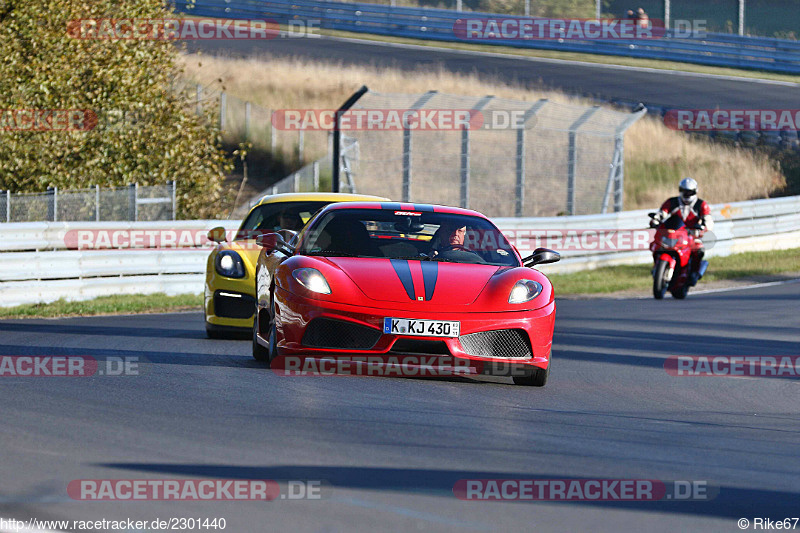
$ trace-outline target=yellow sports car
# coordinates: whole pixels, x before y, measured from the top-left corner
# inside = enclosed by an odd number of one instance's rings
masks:
[[[252,335],[253,317],[255,306],[255,268],[261,248],[255,244],[255,236],[260,233],[282,230],[293,232],[284,236],[289,239],[304,226],[316,211],[331,203],[354,201],[385,201],[389,199],[375,196],[339,193],[287,193],[264,196],[248,213],[232,241],[227,241],[224,227],[218,227],[209,231],[208,238],[218,244],[209,255],[206,271],[204,310],[207,336],[213,338],[248,337]]]

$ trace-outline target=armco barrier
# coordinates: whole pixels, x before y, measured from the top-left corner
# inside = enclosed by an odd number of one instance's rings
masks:
[[[319,28],[400,37],[457,42],[476,42],[458,38],[452,29],[457,20],[468,18],[524,18],[498,14],[423,8],[395,7],[375,4],[304,0],[175,0],[176,10],[202,17],[245,19],[271,19],[281,23],[319,21]],[[669,31],[664,38],[644,40],[618,40],[612,41],[590,40],[494,40],[481,42],[496,45],[675,61],[717,66],[763,70],[787,73],[800,73],[800,42],[776,38],[742,37],[736,35],[709,33],[700,38],[676,38]]]
[[[126,229],[144,230],[165,229],[165,223],[13,223],[0,225],[0,306],[11,306],[26,303],[50,302],[62,298],[77,300],[112,294],[165,292],[169,294],[202,292],[205,267],[210,247],[188,247],[178,250],[144,249],[66,251],[65,236],[69,230]],[[800,196],[716,205],[713,209],[715,241],[708,251],[710,257],[742,252],[800,248]],[[642,229],[647,227],[647,210],[599,215],[540,218],[494,218],[499,228],[507,232],[526,230],[613,230]],[[561,262],[540,267],[545,273],[565,273],[611,265],[648,263],[653,259],[648,251],[587,251],[563,252]],[[204,231],[220,224],[230,231],[238,227],[238,221],[199,220],[170,223],[170,229]],[[525,256],[533,250],[521,246],[519,251]]]

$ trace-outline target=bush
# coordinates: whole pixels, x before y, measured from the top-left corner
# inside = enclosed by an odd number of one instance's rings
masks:
[[[89,3],[79,0],[28,0],[24,2],[0,1],[0,110],[6,110],[0,129],[0,188],[15,191],[41,191],[47,187],[78,188],[92,185],[117,186],[137,182],[142,185],[160,184],[177,179],[180,217],[209,217],[218,214],[222,197],[222,180],[230,165],[220,147],[220,137],[209,116],[197,115],[174,84],[181,74],[177,66],[178,49],[172,42],[149,40],[106,40],[73,38],[67,32],[69,21],[91,18],[128,18],[161,19],[173,16],[161,0],[94,0]],[[3,131],[11,110],[66,109],[90,110],[98,119],[97,126],[88,131],[68,132]]]

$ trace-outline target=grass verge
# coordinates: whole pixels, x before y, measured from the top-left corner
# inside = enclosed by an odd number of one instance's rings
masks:
[[[106,296],[84,301],[68,301],[61,299],[49,304],[30,304],[4,308],[0,308],[0,318],[43,318],[73,316],[86,316],[112,314],[150,313],[182,311],[183,310],[201,310],[203,303],[203,294],[186,294],[170,296],[163,293],[154,294],[138,294]]]
[[[647,292],[652,288],[651,264],[606,267],[594,270],[567,274],[548,274],[559,296],[586,294],[609,294],[621,291],[630,291],[635,290]],[[732,255],[727,257],[709,258],[709,270],[698,287],[709,282],[731,280],[760,276],[778,275],[784,273],[800,272],[800,249],[765,252],[751,252]]]

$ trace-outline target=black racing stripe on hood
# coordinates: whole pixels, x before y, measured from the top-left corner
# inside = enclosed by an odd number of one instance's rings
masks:
[[[421,265],[423,277],[425,293],[425,300],[429,301],[432,299],[438,277],[438,262],[426,261],[421,261]]]
[[[413,280],[409,264],[407,260],[397,259],[389,259],[394,269],[405,289],[410,299],[415,300],[415,294]]]

